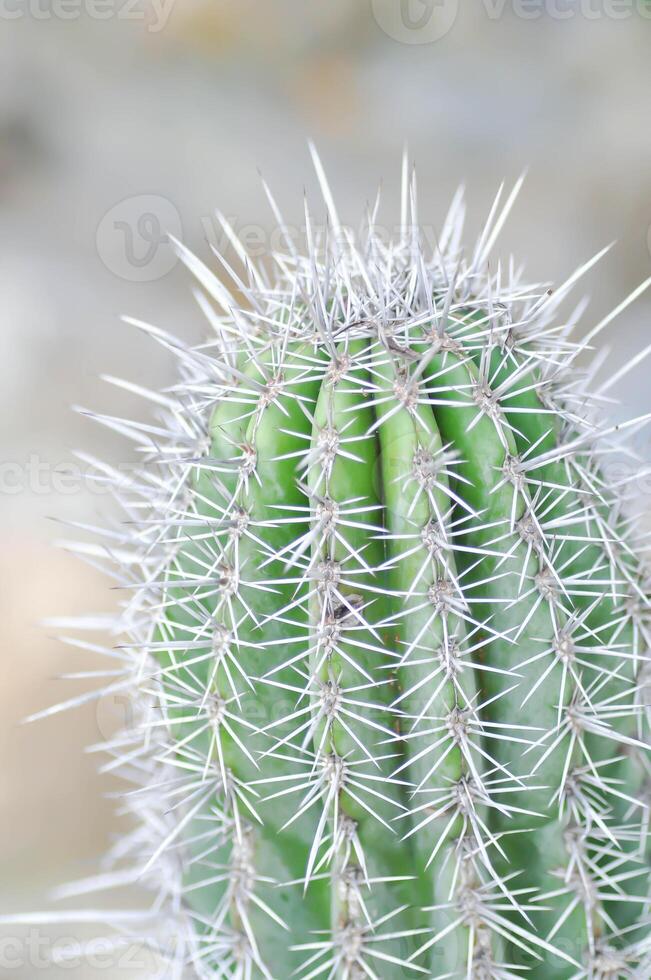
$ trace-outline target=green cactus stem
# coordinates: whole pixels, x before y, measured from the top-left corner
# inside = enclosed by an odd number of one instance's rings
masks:
[[[608,461],[645,420],[614,426],[602,416],[603,383],[577,362],[601,328],[578,342],[562,305],[579,275],[554,291],[527,284],[487,258],[515,196],[492,214],[469,259],[461,248],[463,204],[457,196],[431,255],[420,242],[414,183],[404,168],[402,238],[388,245],[371,228],[361,244],[341,226],[317,160],[328,216],[327,231],[317,233],[307,212],[306,247],[275,255],[273,276],[246,261],[231,290],[179,244],[178,251],[198,281],[212,333],[206,344],[192,349],[159,330],[138,325],[179,357],[179,380],[156,399],[157,427],[120,421],[146,455],[143,472],[120,491],[126,517],[92,553],[94,561],[109,556],[126,597],[117,630],[130,636],[118,660],[139,721],[106,747],[134,790],[126,797],[137,828],[115,851],[116,874],[152,888],[152,905],[143,927],[174,977],[286,980],[401,980],[408,976],[456,980],[606,980],[651,977],[649,858],[649,579],[635,517],[636,478],[609,480]]]

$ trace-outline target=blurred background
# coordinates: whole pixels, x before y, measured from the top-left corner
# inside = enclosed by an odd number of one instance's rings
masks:
[[[130,463],[128,444],[69,408],[73,404],[117,414],[143,411],[135,399],[99,380],[103,372],[157,387],[172,380],[174,365],[163,352],[119,319],[122,313],[145,319],[190,341],[202,339],[203,326],[186,275],[161,237],[170,229],[210,263],[209,241],[221,244],[213,209],[219,207],[259,254],[273,241],[273,226],[256,171],[271,183],[288,222],[301,225],[303,191],[316,189],[305,140],[317,143],[344,220],[355,224],[382,180],[387,221],[397,220],[400,159],[405,142],[418,167],[421,219],[435,229],[458,183],[467,184],[470,235],[477,231],[501,179],[512,183],[526,167],[529,177],[500,244],[500,254],[516,253],[535,280],[557,281],[615,238],[618,244],[585,283],[592,296],[586,330],[651,273],[651,118],[648,77],[651,11],[642,0],[483,0],[463,5],[457,0],[302,0],[156,0],[2,0],[0,7],[0,388],[2,428],[0,591],[3,658],[0,698],[0,914],[47,907],[49,889],[58,882],[90,874],[116,829],[114,785],[83,748],[113,730],[121,706],[104,702],[24,727],[21,718],[86,688],[89,682],[57,680],[59,674],[98,667],[92,656],[59,644],[40,623],[47,617],[113,609],[116,599],[105,580],[52,543],[63,535],[55,520],[97,521],[111,504],[86,482],[72,451],[81,448],[117,464]],[[0,942],[0,973],[19,978],[138,977],[136,964],[47,964],[54,937],[82,936],[78,927],[65,926],[5,931]],[[651,303],[642,296],[610,329],[613,370],[651,339]],[[649,411],[649,388],[644,367],[619,386],[617,417]]]

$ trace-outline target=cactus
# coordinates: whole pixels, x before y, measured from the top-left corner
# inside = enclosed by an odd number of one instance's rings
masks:
[[[415,181],[404,165],[401,236],[389,244],[376,233],[374,210],[361,245],[340,223],[318,159],[328,224],[318,233],[307,210],[305,255],[290,238],[270,271],[254,267],[225,223],[245,270],[239,276],[223,259],[220,279],[177,242],[178,252],[196,278],[212,334],[203,346],[191,348],[157,328],[136,324],[179,358],[180,380],[165,394],[142,392],[157,408],[155,425],[102,419],[135,439],[147,462],[133,481],[100,466],[100,478],[116,482],[126,518],[85,554],[109,561],[126,598],[117,631],[130,637],[110,652],[119,669],[111,689],[131,690],[138,721],[105,746],[131,786],[126,801],[136,827],[115,849],[116,866],[93,886],[136,880],[152,888],[152,903],[134,932],[148,936],[170,977],[360,980],[364,978],[609,978],[650,976],[648,697],[651,692],[649,586],[634,514],[637,475],[610,480],[607,463],[645,419],[614,426],[601,417],[609,382],[596,381],[602,361],[579,371],[578,359],[613,318],[608,317],[579,342],[572,334],[583,307],[564,317],[559,307],[587,265],[555,291],[522,283],[514,267],[489,269],[488,256],[519,188],[500,210],[499,195],[472,255],[462,252],[463,202],[457,195],[431,255],[426,253],[418,228]]]

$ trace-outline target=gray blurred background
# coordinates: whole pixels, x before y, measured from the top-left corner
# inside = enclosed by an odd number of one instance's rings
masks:
[[[0,389],[2,428],[0,595],[4,638],[0,714],[0,914],[48,906],[48,891],[56,882],[89,874],[116,829],[112,780],[96,775],[96,758],[83,750],[114,726],[120,707],[106,702],[29,726],[19,726],[22,717],[84,689],[85,683],[56,680],[58,674],[99,665],[92,658],[57,643],[39,623],[49,616],[111,609],[116,600],[103,578],[51,544],[63,531],[47,518],[94,520],[111,504],[79,478],[72,450],[80,447],[119,464],[130,462],[128,445],[69,409],[72,403],[114,413],[144,412],[135,399],[98,379],[104,372],[153,386],[170,382],[175,367],[161,350],[118,319],[123,313],[148,320],[191,341],[201,339],[203,327],[186,274],[159,238],[164,224],[210,263],[208,239],[216,241],[215,206],[263,252],[273,227],[256,172],[259,168],[274,190],[289,221],[301,224],[303,190],[316,188],[305,140],[315,139],[345,220],[355,223],[383,180],[387,220],[397,220],[400,156],[406,142],[418,168],[422,220],[436,228],[458,183],[467,184],[471,234],[477,231],[499,183],[530,171],[518,205],[501,240],[500,254],[514,251],[534,279],[558,281],[613,238],[619,243],[585,283],[593,297],[586,329],[651,273],[649,249],[651,146],[649,55],[651,11],[641,0],[519,2],[436,0],[329,0],[328,4],[293,0],[161,0],[136,4],[118,0],[4,0],[0,4]],[[76,926],[5,932],[0,944],[0,973],[25,980],[45,972],[50,978],[137,977],[131,964],[47,966],[53,936],[84,935]],[[651,304],[643,296],[610,329],[613,369],[650,340]],[[651,405],[644,367],[619,386],[620,416],[646,412]]]

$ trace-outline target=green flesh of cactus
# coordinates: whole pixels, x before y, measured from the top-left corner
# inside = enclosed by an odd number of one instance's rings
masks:
[[[174,956],[201,977],[348,980],[404,977],[550,980],[649,976],[649,945],[648,582],[624,507],[627,487],[610,487],[603,469],[611,431],[595,415],[582,386],[568,324],[556,312],[561,297],[493,279],[485,272],[490,226],[469,264],[458,258],[458,215],[452,214],[436,257],[425,261],[412,237],[391,248],[372,242],[364,252],[327,243],[321,256],[309,233],[310,256],[284,255],[273,287],[255,271],[237,303],[199,261],[181,252],[206,291],[228,311],[211,317],[217,340],[198,350],[181,349],[184,379],[170,414],[181,425],[161,466],[171,492],[153,505],[156,547],[136,611],[153,666],[144,682],[157,719],[156,763],[160,790],[159,839],[145,871],[172,861],[176,915],[184,916],[184,947]],[[194,432],[204,441],[184,456],[177,447]]]

